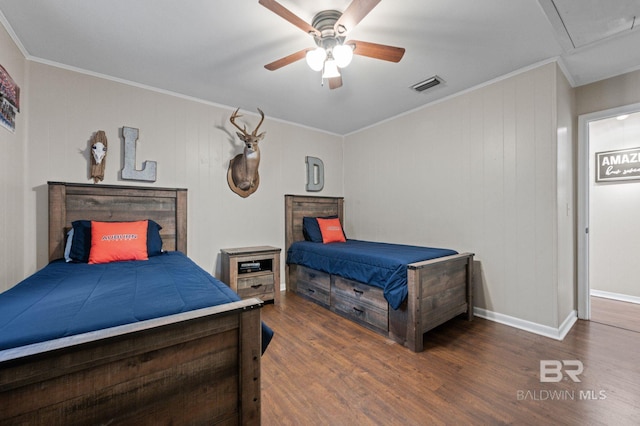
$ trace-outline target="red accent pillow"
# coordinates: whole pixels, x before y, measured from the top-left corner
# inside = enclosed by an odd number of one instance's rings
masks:
[[[91,264],[106,263],[115,261],[138,260],[148,260],[147,241],[147,233],[148,223],[145,219],[144,221],[124,222],[91,222],[91,248],[88,263]]]
[[[322,236],[323,243],[340,242],[346,242],[346,240],[339,218],[333,218],[327,219],[321,218],[317,218],[317,220]]]

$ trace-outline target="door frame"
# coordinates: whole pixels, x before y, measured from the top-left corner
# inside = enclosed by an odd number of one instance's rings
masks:
[[[579,115],[578,120],[578,184],[577,205],[578,209],[577,226],[577,286],[577,298],[578,318],[588,320],[591,316],[589,272],[589,211],[590,169],[595,166],[589,157],[589,122],[615,117],[624,114],[640,112],[640,102],[600,111]]]

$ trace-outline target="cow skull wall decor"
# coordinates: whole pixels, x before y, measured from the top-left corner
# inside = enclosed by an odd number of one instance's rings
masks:
[[[228,169],[227,178],[230,189],[244,199],[256,191],[259,185],[259,179],[258,168],[260,161],[260,150],[258,144],[264,137],[267,132],[257,133],[264,119],[264,113],[258,108],[261,117],[260,121],[252,133],[248,133],[244,125],[242,129],[235,121],[238,117],[239,107],[230,118],[230,122],[241,132],[235,132],[244,143],[244,148],[243,153],[237,155],[230,161]]]
[[[91,153],[90,157],[91,165],[91,176],[96,184],[97,183],[103,180],[106,162],[107,146],[107,139],[104,131],[100,130],[95,133],[91,143]]]

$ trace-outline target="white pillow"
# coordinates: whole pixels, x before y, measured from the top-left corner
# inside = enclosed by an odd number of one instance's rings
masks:
[[[72,228],[68,231],[67,235],[67,239],[64,252],[64,257],[66,262],[71,262],[72,260],[70,257],[70,251],[72,246],[72,242],[74,233],[74,229]]]

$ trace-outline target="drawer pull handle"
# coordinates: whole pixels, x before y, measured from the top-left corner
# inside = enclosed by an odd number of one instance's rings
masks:
[[[364,310],[359,309],[355,307],[353,307],[354,311],[355,311],[359,314],[363,314],[364,312]]]
[[[355,287],[353,290],[357,295],[361,295],[365,292],[364,291],[356,289]]]
[[[309,293],[313,293],[311,294],[315,293],[315,290],[311,289],[308,289]]]
[[[263,285],[261,284],[254,284],[256,285],[251,285],[251,288],[256,289],[260,288]]]

